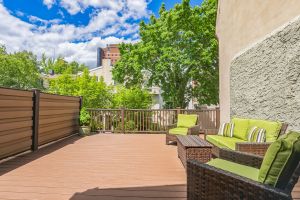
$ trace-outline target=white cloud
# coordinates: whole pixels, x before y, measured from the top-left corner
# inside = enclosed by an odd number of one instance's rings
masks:
[[[52,8],[52,6],[57,2],[54,0],[43,0],[43,3],[46,5],[48,9]]]
[[[137,33],[139,28],[138,24],[130,24],[126,21],[132,18],[136,19],[148,16],[147,4],[146,0],[113,0],[109,1],[95,0],[43,0],[44,4],[50,9],[55,4],[60,5],[71,14],[75,14],[79,12],[83,12],[87,7],[91,6],[95,9],[93,13],[90,17],[90,20],[86,26],[76,26],[72,24],[63,24],[61,19],[46,20],[35,16],[27,16],[29,23],[23,21],[17,17],[13,16],[10,11],[6,9],[0,0],[0,19],[5,19],[0,21],[0,44],[4,44],[9,52],[24,50],[31,51],[40,57],[44,53],[49,57],[54,57],[63,56],[68,61],[76,61],[87,64],[88,66],[93,67],[96,65],[96,51],[98,47],[104,47],[108,44],[124,42],[137,42],[139,37]],[[133,35],[132,39],[124,39],[123,36]],[[61,10],[59,15],[64,15]]]

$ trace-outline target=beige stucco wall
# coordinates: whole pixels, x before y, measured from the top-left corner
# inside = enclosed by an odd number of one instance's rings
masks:
[[[228,121],[230,118],[230,64],[233,58],[247,47],[252,46],[255,42],[259,41],[276,29],[292,20],[300,14],[300,0],[219,0],[219,4],[217,22],[217,34],[219,42],[220,82],[220,100],[221,122]]]
[[[102,76],[104,80],[104,82],[108,85],[113,85],[114,83],[113,79],[112,78],[112,69],[111,60],[109,59],[103,59],[102,62],[102,66],[90,70],[90,75],[92,76],[96,76],[99,80]]]

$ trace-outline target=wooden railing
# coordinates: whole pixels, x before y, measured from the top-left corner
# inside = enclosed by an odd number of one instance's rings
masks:
[[[208,128],[219,128],[219,109],[217,108],[215,109],[194,109],[190,110],[186,109],[87,109],[90,113],[91,117],[91,125],[93,131],[107,132],[120,133],[164,133],[167,129],[168,125],[176,124],[177,120],[177,116],[179,113],[184,114],[197,114],[198,116],[200,126],[202,131]]]

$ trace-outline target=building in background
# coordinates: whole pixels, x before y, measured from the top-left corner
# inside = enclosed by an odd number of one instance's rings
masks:
[[[97,80],[100,80],[101,77],[103,77],[104,81],[107,85],[114,85],[114,82],[112,78],[112,69],[111,60],[109,59],[101,59],[102,65],[100,66],[89,70],[91,76],[96,76]]]
[[[111,65],[113,65],[117,62],[120,57],[119,45],[117,44],[108,44],[107,47],[103,48],[98,48],[97,51],[97,65],[96,67],[102,66],[103,59],[110,59],[111,63]]]

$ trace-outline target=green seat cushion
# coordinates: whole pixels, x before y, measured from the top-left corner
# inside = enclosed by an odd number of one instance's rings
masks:
[[[193,115],[179,114],[178,116],[177,127],[183,127],[188,128],[196,125],[198,116],[197,115]]]
[[[245,141],[247,140],[247,136],[249,125],[249,121],[248,119],[238,118],[233,118],[232,121],[233,124],[234,122],[234,137],[238,138],[239,139],[245,140]]]
[[[236,138],[233,137],[233,138],[221,136],[219,135],[207,135],[206,138],[207,141],[218,147],[223,148],[228,148],[234,150],[235,150],[235,144],[238,142],[246,142],[246,141]]]
[[[282,123],[274,121],[263,120],[259,120],[251,119],[249,121],[249,127],[251,127],[255,126],[260,128],[264,128],[266,131],[266,142],[274,142],[278,137],[281,129]]]
[[[169,134],[182,135],[187,135],[188,131],[188,128],[180,127],[176,127],[178,128],[174,128],[169,130]]]
[[[259,176],[258,180],[263,183],[276,187],[285,187],[288,181],[291,177],[293,172],[300,160],[300,133],[294,132],[291,131],[271,144],[266,153],[259,172]]]
[[[259,169],[252,167],[247,166],[221,159],[217,158],[205,163],[207,164],[214,167],[227,171],[253,180],[256,181],[258,180]]]

